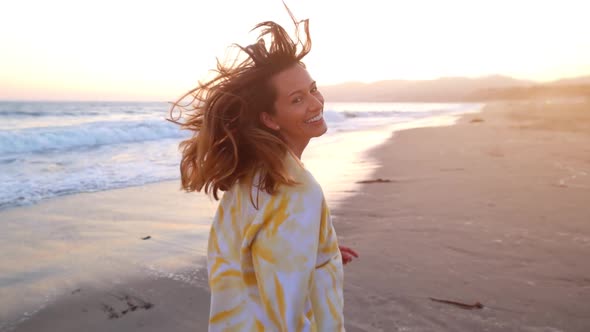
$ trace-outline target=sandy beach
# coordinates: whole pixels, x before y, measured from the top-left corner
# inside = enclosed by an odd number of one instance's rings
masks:
[[[455,126],[413,129],[397,132],[384,144],[364,155],[357,162],[374,170],[353,181],[370,181],[357,186],[332,212],[340,243],[358,250],[361,256],[345,268],[345,316],[348,331],[588,331],[590,327],[590,150],[590,102],[534,102],[489,104],[481,113],[465,115]],[[213,204],[196,205],[190,197],[178,192],[178,184],[173,181],[139,187],[66,197],[34,206],[0,212],[1,220],[19,220],[33,229],[40,226],[35,220],[41,215],[68,219],[83,218],[86,224],[77,229],[55,230],[83,234],[88,227],[100,230],[114,248],[141,247],[142,254],[125,253],[126,261],[94,256],[100,250],[94,247],[78,254],[84,243],[78,242],[65,252],[94,268],[87,273],[97,275],[93,282],[71,280],[60,284],[61,292],[21,322],[0,326],[0,331],[206,331],[208,304],[206,273],[203,269],[203,241],[193,244],[198,229],[206,228]],[[178,245],[178,257],[159,257],[158,251],[171,244],[166,233],[172,230],[187,230],[187,237]],[[147,245],[155,267],[150,272],[126,263],[145,256]],[[35,249],[33,243],[43,235],[26,235],[31,250],[51,250],[51,246]],[[169,229],[153,227],[163,220],[174,220]],[[175,270],[177,266],[192,266],[189,270]],[[71,256],[64,254],[62,263],[66,265]],[[110,220],[107,229],[99,220]],[[13,264],[33,264],[37,262],[17,262]],[[3,293],[12,298],[20,295]]]
[[[363,257],[346,269],[346,314],[349,331],[588,331],[590,327],[590,262],[588,258],[590,247],[590,108],[588,104],[538,103],[488,105],[481,114],[465,116],[457,125],[450,127],[417,129],[397,133],[390,141],[371,153],[383,162],[374,177],[393,181],[366,185],[357,196],[335,213],[341,241],[358,249]],[[479,301],[484,308],[470,310],[451,304],[435,302],[431,298],[474,304]]]

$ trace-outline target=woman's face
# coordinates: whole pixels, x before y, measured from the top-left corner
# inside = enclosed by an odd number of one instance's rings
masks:
[[[261,117],[264,124],[271,129],[277,131],[283,139],[291,148],[294,152],[300,155],[311,138],[320,136],[327,131],[327,126],[323,118],[323,109],[324,101],[323,97],[317,88],[316,83],[302,65],[296,64],[277,74],[270,80],[273,85],[276,92],[276,99],[274,104],[275,114],[263,113]]]

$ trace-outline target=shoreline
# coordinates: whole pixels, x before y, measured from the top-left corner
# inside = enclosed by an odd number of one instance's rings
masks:
[[[360,156],[359,165],[379,161],[363,179],[369,180],[381,178],[392,182],[365,184],[358,184],[333,211],[334,222],[341,244],[355,248],[362,255],[345,269],[345,314],[347,331],[378,331],[401,330],[440,331],[474,330],[507,331],[583,331],[590,323],[590,311],[583,300],[590,295],[590,267],[585,259],[590,243],[590,212],[582,209],[590,187],[590,177],[581,175],[573,178],[568,169],[590,170],[590,161],[579,157],[580,150],[590,156],[589,132],[566,121],[553,121],[548,124],[522,112],[537,104],[525,105],[500,104],[487,106],[482,113],[467,113],[453,126],[422,128],[398,131],[380,145]],[[124,279],[107,287],[86,286],[74,289],[18,326],[14,331],[36,331],[50,323],[64,331],[102,331],[106,326],[114,331],[206,330],[209,300],[204,269],[192,269],[189,279],[174,279],[164,273]],[[139,298],[155,305],[146,311],[140,308],[109,320],[109,311],[101,304],[108,304],[117,314],[130,308],[124,295]],[[429,297],[471,304],[481,302],[483,309],[465,310],[449,304],[431,301]],[[137,208],[149,210],[150,205],[119,196],[112,199],[112,204],[122,201]],[[154,207],[160,218],[178,216]],[[544,161],[548,156],[561,162],[563,167]],[[186,204],[196,211],[192,201],[178,204]],[[154,205],[165,195],[154,197]],[[139,307],[141,301],[131,299]],[[188,223],[195,223],[186,215]]]
[[[117,287],[135,288],[135,283],[157,288],[169,287],[163,279],[170,279],[206,288],[206,282],[194,275],[202,275],[208,226],[216,208],[216,202],[196,195],[188,195],[179,190],[177,181],[166,181],[139,186],[57,197],[29,206],[16,207],[0,211],[0,217],[8,230],[22,229],[16,237],[26,239],[19,247],[36,247],[31,257],[31,249],[26,249],[31,264],[25,265],[18,261],[21,255],[7,244],[3,245],[13,252],[0,271],[13,278],[26,278],[15,283],[30,282],[26,288],[0,288],[2,298],[25,298],[14,303],[0,303],[3,314],[0,319],[6,325],[0,325],[0,331],[9,331],[16,325],[18,331],[35,330],[38,323],[48,320],[61,308],[71,308],[72,294],[98,297],[100,288],[104,292]],[[315,176],[322,179],[330,205],[336,208],[352,197],[360,185],[356,182],[367,177],[375,169],[374,158],[367,158],[367,144],[377,146],[384,143],[390,135],[391,131],[400,127],[447,125],[458,116],[443,116],[384,127],[378,130],[344,133],[339,144],[345,148],[346,153],[338,153],[328,141],[310,150],[311,158],[303,157]],[[27,281],[29,272],[32,277],[47,270],[51,278]],[[51,261],[38,266],[35,262],[48,253],[52,253]],[[25,233],[29,229],[38,229],[42,232],[32,236]],[[180,238],[173,232],[181,229],[189,232]],[[164,257],[154,254],[145,254],[146,250],[164,253]],[[35,302],[36,294],[45,294],[41,302]],[[107,253],[102,253],[100,247],[105,244],[109,247]],[[114,248],[120,248],[121,255],[111,254]],[[326,165],[321,161],[327,159],[333,161]],[[173,225],[171,232],[165,229]],[[322,156],[315,159],[313,154]]]

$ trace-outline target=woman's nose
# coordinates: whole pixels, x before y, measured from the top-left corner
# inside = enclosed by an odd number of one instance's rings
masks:
[[[314,110],[323,108],[324,102],[323,96],[320,94],[319,96],[313,95],[312,97],[312,101],[311,108]]]

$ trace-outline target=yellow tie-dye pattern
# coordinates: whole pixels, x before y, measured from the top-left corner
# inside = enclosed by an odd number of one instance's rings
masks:
[[[211,268],[210,274],[212,275],[216,275],[215,274],[220,267],[225,264],[229,264],[229,262],[225,259],[220,257],[216,259]]]
[[[209,247],[208,251],[211,251],[211,249],[215,250],[215,252],[219,254],[221,251],[219,247],[218,240],[215,228],[211,228],[211,230],[209,238]]]
[[[224,331],[231,332],[236,331],[234,332],[249,331],[249,329],[247,329],[247,321],[242,321],[240,322],[234,323],[234,324],[228,327],[223,329]]]
[[[255,322],[256,331],[263,332],[264,332],[265,328],[264,329],[264,325],[260,320],[256,319]]]
[[[279,204],[278,208],[276,208],[276,214],[269,216],[269,220],[265,219],[264,223],[272,223],[271,235],[275,235],[279,227],[287,220],[288,216],[288,207],[289,199],[287,196],[283,196]]]
[[[276,275],[275,274],[274,278],[276,297],[278,304],[281,320],[281,326],[287,326],[286,317],[286,313],[285,296],[282,285],[281,284]]]
[[[221,204],[218,208],[218,213],[219,225],[223,230],[223,223],[225,219],[224,216],[224,208]]]
[[[326,300],[328,304],[329,309],[332,316],[337,316],[339,314],[338,311],[335,306],[332,302],[328,296],[326,299]]]
[[[214,316],[211,317],[209,322],[211,323],[209,324],[214,324],[222,321],[226,321],[230,318],[237,315],[238,314],[242,311],[244,310],[244,306],[240,304],[240,305],[237,306],[229,310],[219,312],[219,313]]]
[[[253,194],[258,204],[257,210],[250,203],[251,187],[238,183],[224,194],[210,232],[208,251],[208,264],[211,293],[211,307],[209,331],[343,331],[342,303],[342,264],[336,236],[325,200],[318,184],[293,155],[287,154],[286,161],[290,174],[299,185],[288,187],[281,187],[278,193],[271,196],[263,192]]]
[[[271,249],[269,248],[257,248],[255,251],[255,255],[262,259],[263,259],[271,263],[272,264],[276,263],[276,260]]]
[[[231,215],[232,229],[234,233],[235,234],[239,234],[241,238],[242,235],[242,231],[239,226],[239,218],[238,214],[242,207],[241,206],[241,199],[239,195],[236,200],[236,204],[231,208]]]
[[[261,295],[263,306],[264,304],[264,309],[267,316],[267,317],[273,325],[273,326],[278,327],[280,326],[280,322],[274,310],[273,306],[274,304],[271,298],[274,294],[271,295],[263,291],[262,290],[260,295]]]
[[[244,272],[243,275],[244,283],[248,286],[255,285],[257,280],[254,272]]]
[[[213,280],[220,279],[228,277],[242,277],[242,275],[240,271],[236,270],[227,270],[217,275]]]

